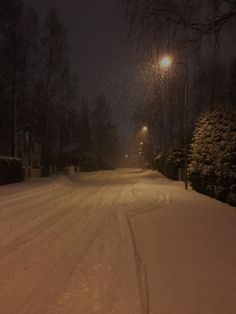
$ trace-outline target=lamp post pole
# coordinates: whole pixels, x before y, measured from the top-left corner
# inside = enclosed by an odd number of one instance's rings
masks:
[[[187,64],[185,63],[179,63],[184,66],[185,71],[184,88],[184,172],[185,188],[187,191],[188,187],[188,77]]]
[[[184,115],[183,119],[184,143],[184,178],[185,188],[187,191],[188,187],[188,68],[186,63],[182,62],[175,62],[175,64],[184,66]],[[160,64],[162,68],[169,68],[174,61],[168,56],[166,56],[161,59]]]

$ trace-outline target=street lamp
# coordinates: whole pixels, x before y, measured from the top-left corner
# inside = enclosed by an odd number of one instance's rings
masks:
[[[143,133],[144,132],[148,131],[148,127],[147,126],[143,126],[142,129]]]
[[[172,63],[172,59],[168,56],[163,56],[165,57],[161,58],[160,63],[161,68],[166,68],[170,67]]]
[[[188,136],[187,132],[188,120],[188,77],[187,64],[183,62],[176,62],[170,57],[166,55],[160,61],[160,68],[165,69],[169,68],[174,62],[174,64],[184,66],[185,75],[184,84],[184,151],[185,151],[184,155],[184,159],[185,187],[186,191],[188,188]]]

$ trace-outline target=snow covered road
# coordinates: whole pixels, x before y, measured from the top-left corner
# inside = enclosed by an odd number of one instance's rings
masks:
[[[62,177],[43,179],[0,187],[0,314],[9,314],[162,314],[236,314],[236,209],[192,191],[185,191],[182,183],[170,181],[155,172],[128,169],[120,170],[81,174],[77,177]]]

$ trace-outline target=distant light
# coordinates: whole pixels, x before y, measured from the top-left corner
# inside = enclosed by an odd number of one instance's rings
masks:
[[[148,128],[147,126],[143,126],[142,129],[143,132],[145,132],[149,129]]]
[[[139,155],[142,155],[142,152],[139,152]]]
[[[140,145],[143,145],[145,143],[141,142],[140,141]]]
[[[172,63],[172,59],[168,56],[164,56],[160,61],[160,64],[161,68],[168,68]]]
[[[127,153],[125,156],[125,158],[128,158],[129,157]]]

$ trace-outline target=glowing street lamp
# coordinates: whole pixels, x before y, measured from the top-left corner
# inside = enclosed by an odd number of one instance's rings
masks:
[[[185,72],[185,78],[184,97],[184,135],[185,157],[184,155],[185,163],[184,167],[185,177],[185,188],[187,191],[188,187],[188,168],[187,170],[188,164],[188,136],[187,132],[188,118],[188,77],[187,64],[183,62],[175,62],[170,56],[166,55],[160,61],[160,66],[162,69],[166,69],[170,67],[173,63],[184,66]]]
[[[142,129],[143,133],[144,132],[148,131],[148,127],[147,126],[143,126]]]
[[[160,67],[163,69],[169,68],[173,62],[171,58],[172,57],[166,56],[164,56],[160,61]]]

